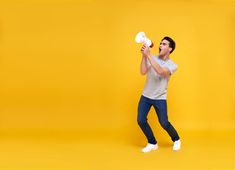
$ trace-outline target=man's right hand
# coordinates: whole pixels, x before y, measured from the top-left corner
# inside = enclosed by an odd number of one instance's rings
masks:
[[[150,57],[150,51],[149,47],[148,47],[145,45],[143,45],[141,49],[141,52],[145,58],[146,57],[149,55]]]

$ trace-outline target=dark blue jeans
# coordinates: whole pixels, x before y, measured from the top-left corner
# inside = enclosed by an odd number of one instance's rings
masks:
[[[147,121],[147,115],[152,105],[157,113],[158,119],[161,125],[167,132],[170,136],[173,142],[174,141],[179,140],[179,136],[176,130],[175,129],[168,120],[167,109],[167,104],[166,100],[156,100],[150,99],[144,96],[141,96],[138,107],[138,116],[137,120],[140,127],[148,140],[148,143],[154,144],[158,143],[157,142],[149,125]]]

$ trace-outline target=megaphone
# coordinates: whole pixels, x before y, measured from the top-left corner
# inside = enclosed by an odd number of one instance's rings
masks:
[[[140,32],[136,35],[135,40],[137,43],[143,43],[147,46],[151,48],[154,46],[153,42],[148,38],[146,36],[144,32]]]

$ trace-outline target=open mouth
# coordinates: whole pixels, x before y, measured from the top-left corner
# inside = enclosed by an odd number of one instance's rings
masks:
[[[161,48],[159,48],[159,52],[161,52]]]

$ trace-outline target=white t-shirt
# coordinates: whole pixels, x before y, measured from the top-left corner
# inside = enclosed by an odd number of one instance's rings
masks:
[[[147,76],[145,84],[142,95],[148,98],[156,100],[157,99],[161,99],[166,100],[167,94],[167,87],[170,76],[166,77],[160,76],[154,69],[151,65],[149,61],[147,59],[147,63],[148,67],[150,67],[147,73]],[[171,75],[176,71],[178,66],[170,59],[169,59],[165,61],[161,59],[157,56],[152,56],[153,58],[162,68],[165,67],[169,69],[171,73]]]

